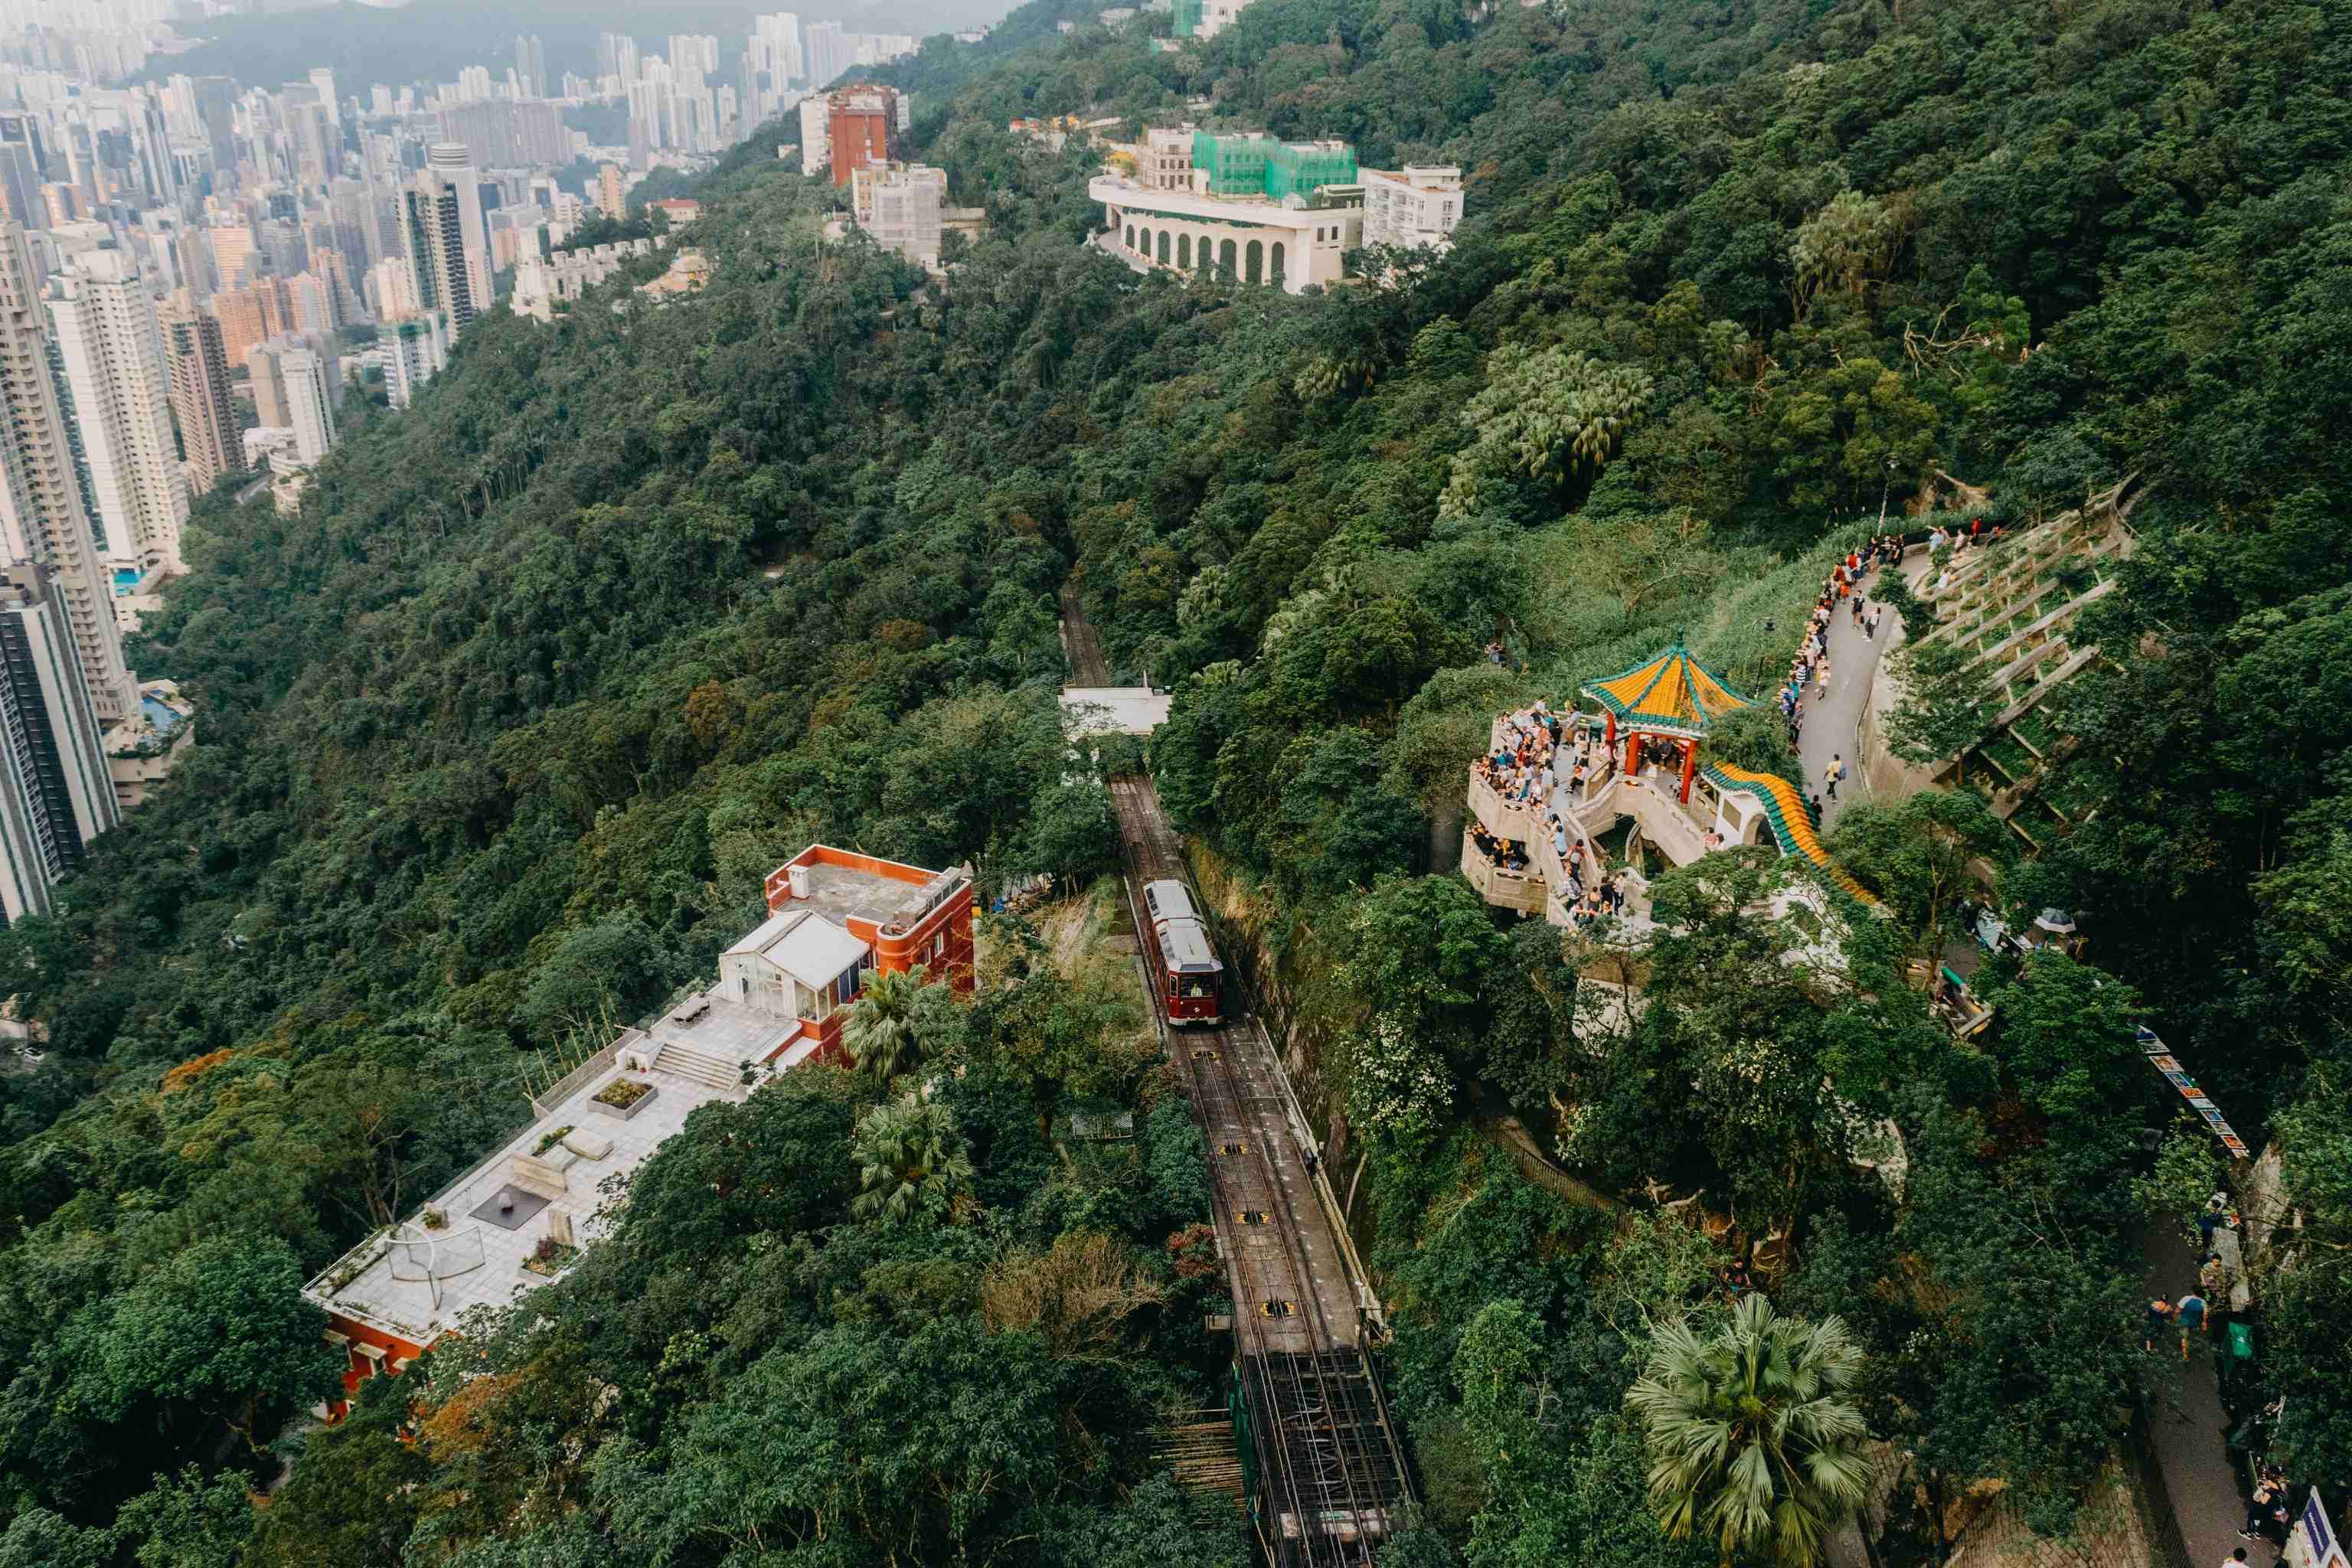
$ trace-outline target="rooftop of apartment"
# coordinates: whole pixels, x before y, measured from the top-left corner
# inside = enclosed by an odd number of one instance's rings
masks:
[[[697,1110],[715,1100],[740,1103],[751,1091],[738,1086],[720,1087],[656,1066],[646,1071],[604,1070],[583,1074],[557,1105],[408,1216],[406,1224],[370,1238],[305,1285],[304,1296],[328,1311],[414,1344],[427,1345],[474,1307],[502,1308],[551,1278],[523,1267],[560,1216],[569,1219],[575,1243],[587,1246],[603,1233],[595,1215],[609,1179],[629,1175]],[[624,1077],[654,1086],[655,1095],[626,1120],[593,1109],[591,1100],[612,1080]],[[698,1052],[733,1060],[717,1036],[735,1031],[734,1013],[751,1011],[712,1001],[710,1014],[692,1026]],[[562,1195],[551,1197],[515,1180],[517,1159],[530,1160],[534,1173],[551,1167]],[[428,1211],[445,1218],[442,1227],[428,1230],[422,1221]],[[771,1031],[793,1026],[790,1020],[764,1019]]]
[[[875,861],[874,866],[897,866],[902,876],[873,868],[840,852],[818,846],[818,858],[805,864],[807,892],[792,894],[791,902],[777,909],[808,907],[837,921],[852,917],[879,926],[894,917],[931,900],[925,898],[941,879],[964,876],[959,868],[939,873],[890,862]]]

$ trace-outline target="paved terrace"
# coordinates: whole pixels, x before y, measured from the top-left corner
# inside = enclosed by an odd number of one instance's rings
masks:
[[[605,1196],[600,1189],[608,1177],[629,1175],[663,1142],[679,1131],[692,1111],[716,1100],[741,1103],[749,1090],[716,1088],[657,1069],[625,1075],[655,1084],[656,1096],[627,1121],[589,1109],[589,1098],[618,1073],[597,1076],[409,1216],[406,1232],[433,1240],[443,1268],[466,1268],[434,1283],[395,1276],[423,1273],[413,1262],[396,1259],[387,1232],[370,1238],[305,1286],[305,1297],[328,1310],[412,1343],[427,1345],[473,1307],[505,1307],[548,1279],[521,1266],[560,1215],[570,1218],[575,1242],[585,1246],[594,1239],[593,1214]],[[562,1195],[538,1208],[539,1195],[509,1180],[515,1156],[530,1156],[545,1134],[563,1127],[611,1139],[612,1150],[599,1160],[579,1159],[560,1173]],[[509,1188],[519,1195],[516,1212],[529,1215],[512,1229],[475,1215],[478,1209],[496,1214],[499,1194]],[[449,1217],[446,1230],[426,1232],[418,1222],[424,1208],[438,1209]]]

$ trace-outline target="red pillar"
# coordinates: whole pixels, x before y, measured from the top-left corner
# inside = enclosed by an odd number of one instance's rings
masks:
[[[1679,798],[1683,804],[1687,805],[1691,797],[1696,770],[1696,740],[1686,740],[1685,743],[1685,759],[1681,775]]]
[[[1604,738],[1604,752],[1613,752],[1616,725],[1613,711],[1606,714],[1606,727]]]
[[[1630,778],[1637,775],[1640,737],[1629,728],[1623,769],[1624,774]]]

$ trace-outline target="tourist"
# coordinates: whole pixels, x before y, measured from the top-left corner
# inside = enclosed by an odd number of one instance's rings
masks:
[[[1837,788],[1845,773],[1845,766],[1840,753],[1834,753],[1824,770],[1824,788],[1827,798],[1832,802],[1837,798]]]
[[[2175,1319],[2179,1330],[2183,1360],[2187,1360],[2189,1354],[2192,1336],[2201,1338],[2208,1328],[2208,1304],[2193,1287],[2179,1299],[2175,1308]]]
[[[2244,1523],[2239,1533],[2242,1539],[2252,1540],[2262,1538],[2262,1533],[2271,1521],[2270,1515],[2281,1490],[2265,1479],[2259,1482],[2252,1497]]]
[[[1825,700],[1829,689],[1831,679],[1831,666],[1830,661],[1825,655],[1820,659],[1816,671],[1818,682],[1816,696],[1818,700]]]
[[[2154,1352],[2158,1340],[2171,1322],[2176,1310],[2171,1302],[2160,1294],[2148,1302],[2144,1318],[2144,1351]]]
[[[2227,1292],[2227,1270],[2220,1253],[2212,1252],[2207,1255],[2200,1272],[2200,1287],[2207,1295],[2209,1300],[2225,1300]]]

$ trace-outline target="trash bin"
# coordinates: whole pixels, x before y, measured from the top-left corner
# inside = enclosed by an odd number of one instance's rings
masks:
[[[2254,1353],[2254,1342],[2252,1324],[2234,1321],[2226,1325],[2230,1355],[2238,1360],[2252,1360]]]

